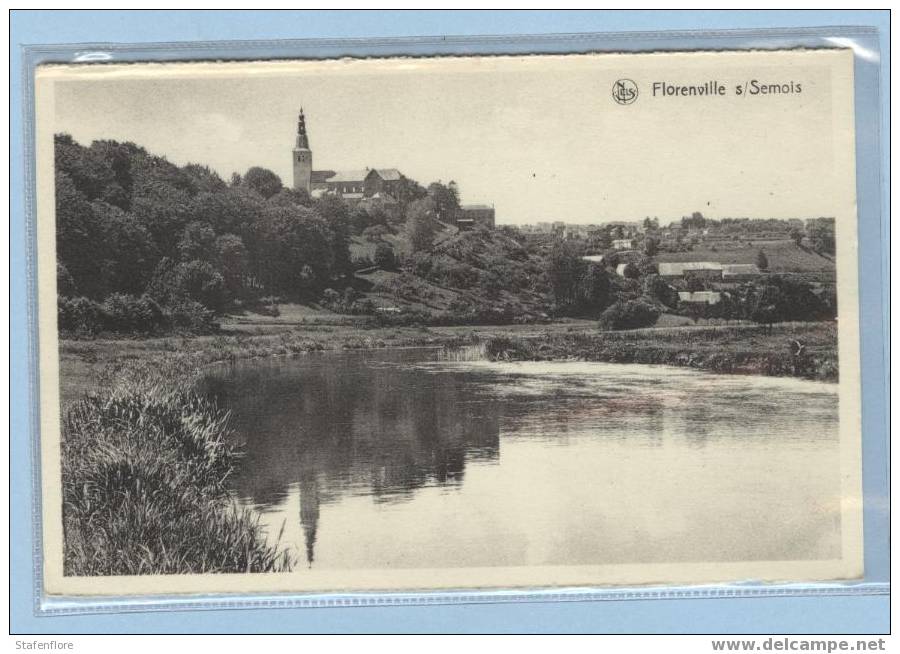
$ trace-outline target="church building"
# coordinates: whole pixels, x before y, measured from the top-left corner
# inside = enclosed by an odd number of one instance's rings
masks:
[[[293,189],[304,190],[315,198],[325,194],[333,194],[352,202],[366,201],[379,203],[386,206],[397,205],[396,195],[403,176],[397,168],[368,168],[357,170],[336,171],[332,170],[314,170],[304,114],[301,108],[298,120],[296,141],[293,150]]]
[[[293,154],[293,189],[305,191],[315,198],[324,195],[335,195],[349,202],[369,208],[375,205],[391,212],[399,207],[398,194],[404,181],[402,173],[397,168],[370,168],[340,171],[330,170],[314,170],[304,113],[301,107],[298,119],[297,133]],[[493,229],[495,225],[495,212],[493,206],[481,205],[463,205],[452,220],[460,230],[465,230],[480,226]]]

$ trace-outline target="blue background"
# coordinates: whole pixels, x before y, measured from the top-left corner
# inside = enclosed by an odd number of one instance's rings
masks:
[[[59,616],[35,616],[32,583],[31,498],[28,429],[26,270],[23,189],[21,45],[90,42],[146,42],[199,40],[505,34],[636,30],[711,29],[869,25],[879,28],[882,51],[883,134],[887,134],[889,15],[887,11],[647,11],[625,12],[587,11],[350,11],[346,12],[84,11],[13,12],[11,18],[11,175],[10,254],[11,478],[10,493],[11,575],[11,629],[12,633],[398,632],[781,633],[872,633],[889,631],[889,600],[887,596],[842,596],[615,601],[391,607],[197,611]],[[863,326],[876,324],[863,346],[863,365],[883,380],[888,339],[881,325],[887,304],[887,285],[880,283],[886,260],[876,257],[861,260],[862,279],[877,279],[877,287],[863,299]],[[867,389],[865,429],[884,431],[884,388]],[[861,250],[887,248],[887,217],[882,224],[861,224]],[[867,458],[867,488],[886,488],[887,464]],[[884,176],[888,174],[888,148],[882,148]],[[867,502],[884,502],[883,498],[867,496]],[[885,573],[882,556],[878,578]],[[881,187],[886,200],[889,187]]]

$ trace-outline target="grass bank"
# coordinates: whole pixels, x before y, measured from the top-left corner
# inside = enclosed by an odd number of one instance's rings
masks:
[[[645,329],[617,332],[592,332],[542,334],[526,337],[495,336],[487,341],[485,349],[488,357],[495,360],[546,360],[573,359],[617,363],[663,364],[689,367],[719,373],[798,377],[831,382],[838,381],[838,364],[836,324],[829,322],[812,323],[783,323],[765,329],[752,325],[746,325]]]
[[[114,388],[102,389],[71,404],[64,413],[62,432],[62,481],[63,485],[64,569],[66,575],[109,575],[287,571],[294,564],[288,551],[267,545],[255,514],[238,507],[229,494],[225,482],[233,470],[240,451],[227,427],[227,414],[192,390],[192,368],[172,361],[136,362],[121,370]]]

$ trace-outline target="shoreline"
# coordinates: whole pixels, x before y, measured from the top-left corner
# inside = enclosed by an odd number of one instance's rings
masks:
[[[585,326],[590,323],[509,326],[376,328],[363,330],[341,326],[318,325],[310,328],[258,334],[234,333],[206,336],[76,340],[59,340],[61,409],[83,396],[110,386],[118,374],[138,364],[190,369],[190,375],[199,374],[206,365],[273,357],[290,357],[310,352],[392,348],[484,346],[486,357],[492,360],[577,360],[613,363],[652,364],[694,368],[722,374],[796,377],[833,383],[838,382],[837,331],[835,323],[779,323],[767,331],[753,325],[688,326],[602,332]],[[802,348],[801,356],[793,355],[798,343]]]
[[[708,346],[697,346],[649,344],[638,339],[632,340],[610,338],[605,335],[570,335],[512,339],[501,337],[490,340],[487,344],[487,357],[494,361],[560,361],[571,360],[617,364],[660,365],[689,368],[713,373],[747,376],[786,377],[831,383],[838,383],[838,368],[836,348],[820,347],[813,351],[804,346],[802,355],[793,354],[790,341],[783,349],[767,351],[744,350],[719,352]]]

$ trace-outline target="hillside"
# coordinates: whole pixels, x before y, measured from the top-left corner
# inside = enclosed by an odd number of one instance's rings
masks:
[[[417,311],[434,312],[486,309],[505,310],[517,314],[540,314],[546,311],[548,299],[543,283],[543,260],[530,254],[516,241],[498,231],[475,231],[450,233],[446,230],[436,238],[437,243],[430,252],[411,253],[406,255],[402,271],[375,270],[357,273],[358,288],[378,307],[393,307]],[[393,235],[390,241],[397,251],[409,253],[411,248],[402,235]]]

